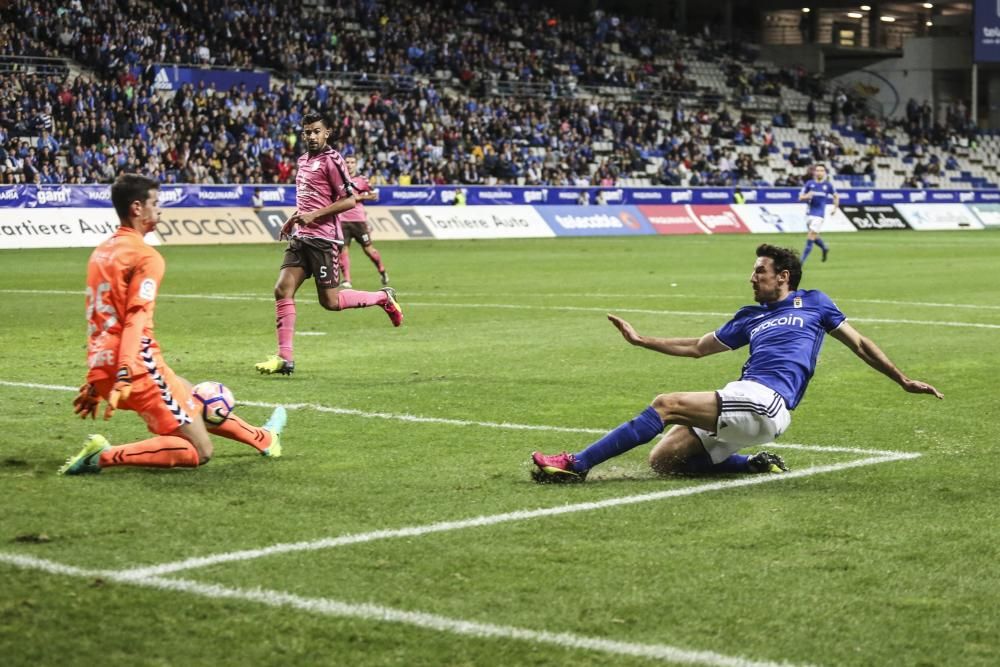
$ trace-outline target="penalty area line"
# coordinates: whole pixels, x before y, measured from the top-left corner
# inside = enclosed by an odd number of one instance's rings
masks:
[[[242,550],[190,558],[175,562],[118,571],[119,576],[129,578],[143,578],[202,568],[219,564],[245,561],[289,553],[324,550],[387,539],[415,537],[431,534],[517,522],[623,506],[784,481],[882,463],[917,458],[921,454],[898,452],[839,463],[816,466],[780,474],[762,474],[661,491],[530,510],[521,510],[493,515],[392,529],[385,529],[292,543],[281,543],[257,549]]]
[[[508,639],[574,650],[584,650],[619,656],[637,657],[668,662],[715,667],[795,667],[786,662],[759,661],[739,656],[731,656],[710,651],[691,650],[667,645],[619,641],[564,632],[552,632],[448,617],[436,614],[398,609],[370,603],[352,603],[326,598],[306,597],[285,592],[265,589],[245,589],[181,579],[154,577],[136,578],[123,576],[118,572],[80,568],[40,558],[0,552],[0,562],[22,569],[80,578],[99,578],[117,583],[170,592],[178,592],[214,600],[234,600],[254,603],[274,608],[288,608],[313,614],[331,617],[350,618],[379,623],[395,623],[433,631],[482,639]]]

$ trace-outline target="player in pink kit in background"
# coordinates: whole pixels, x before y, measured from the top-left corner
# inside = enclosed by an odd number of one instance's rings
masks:
[[[349,247],[353,238],[360,243],[364,252],[375,266],[381,277],[381,285],[389,285],[389,279],[380,254],[371,242],[371,232],[363,202],[376,201],[378,197],[377,190],[373,189],[366,178],[357,173],[357,159],[355,155],[348,155],[344,157],[356,201],[355,207],[339,216],[342,228],[345,245],[341,248],[340,260],[341,276],[341,287],[351,288]]]
[[[304,115],[302,133],[307,152],[298,158],[296,181],[296,211],[283,225],[280,237],[289,239],[275,288],[278,353],[254,366],[261,373],[290,375],[294,370],[293,340],[296,318],[295,294],[306,278],[314,277],[319,303],[328,310],[382,306],[394,326],[402,325],[403,315],[392,288],[386,287],[374,293],[340,288],[339,255],[343,243],[339,215],[354,208],[356,203],[346,165],[341,155],[326,144],[331,130],[325,117],[317,112]]]

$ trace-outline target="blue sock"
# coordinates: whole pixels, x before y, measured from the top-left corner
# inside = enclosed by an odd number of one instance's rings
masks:
[[[717,464],[713,463],[710,456],[706,453],[701,453],[686,460],[679,471],[689,473],[736,473],[749,472],[748,460],[751,458],[747,455],[733,454],[723,461]]]
[[[824,250],[828,250],[826,245],[820,237],[815,240],[815,244],[819,246],[819,247]]]
[[[625,422],[579,453],[575,454],[576,462],[574,469],[580,471],[589,469],[604,461],[619,455],[649,441],[663,430],[664,425],[659,415],[651,405],[630,421]]]
[[[814,244],[814,240],[807,240],[800,260],[803,264],[809,255],[812,249]]]

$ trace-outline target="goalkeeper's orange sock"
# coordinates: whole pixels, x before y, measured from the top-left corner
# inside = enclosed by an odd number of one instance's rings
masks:
[[[197,451],[192,444],[183,438],[176,436],[157,436],[143,441],[112,447],[102,452],[99,461],[100,468],[119,466],[135,466],[165,468],[180,467],[198,467],[199,457]]]
[[[272,437],[270,432],[262,428],[249,424],[234,413],[230,413],[226,420],[218,425],[206,424],[210,433],[243,443],[262,451],[271,445]]]

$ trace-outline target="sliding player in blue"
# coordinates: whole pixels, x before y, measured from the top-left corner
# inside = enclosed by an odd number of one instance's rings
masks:
[[[807,209],[806,222],[808,231],[807,240],[801,258],[801,263],[804,264],[812,250],[814,243],[822,250],[822,262],[826,262],[830,250],[820,236],[823,224],[826,217],[827,206],[832,203],[835,209],[839,204],[839,196],[834,185],[827,177],[825,165],[818,164],[814,166],[813,178],[805,183],[799,195],[799,201],[807,202]]]
[[[793,250],[762,244],[756,250],[757,257],[750,279],[757,305],[743,306],[727,324],[698,338],[659,338],[639,335],[629,323],[613,315],[607,316],[629,343],[672,356],[701,357],[751,345],[740,379],[715,392],[678,392],[658,395],[647,409],[579,452],[550,455],[533,452],[533,478],[539,482],[582,482],[593,467],[655,438],[668,425],[672,426],[651,450],[649,464],[656,473],[764,473],[788,470],[780,456],[765,451],[750,455],[737,454],[738,450],[771,442],[789,428],[791,411],[798,405],[813,374],[825,333],[829,333],[872,367],[890,378],[908,392],[943,397],[932,385],[906,377],[871,340],[859,333],[824,292],[798,289],[802,266]]]

